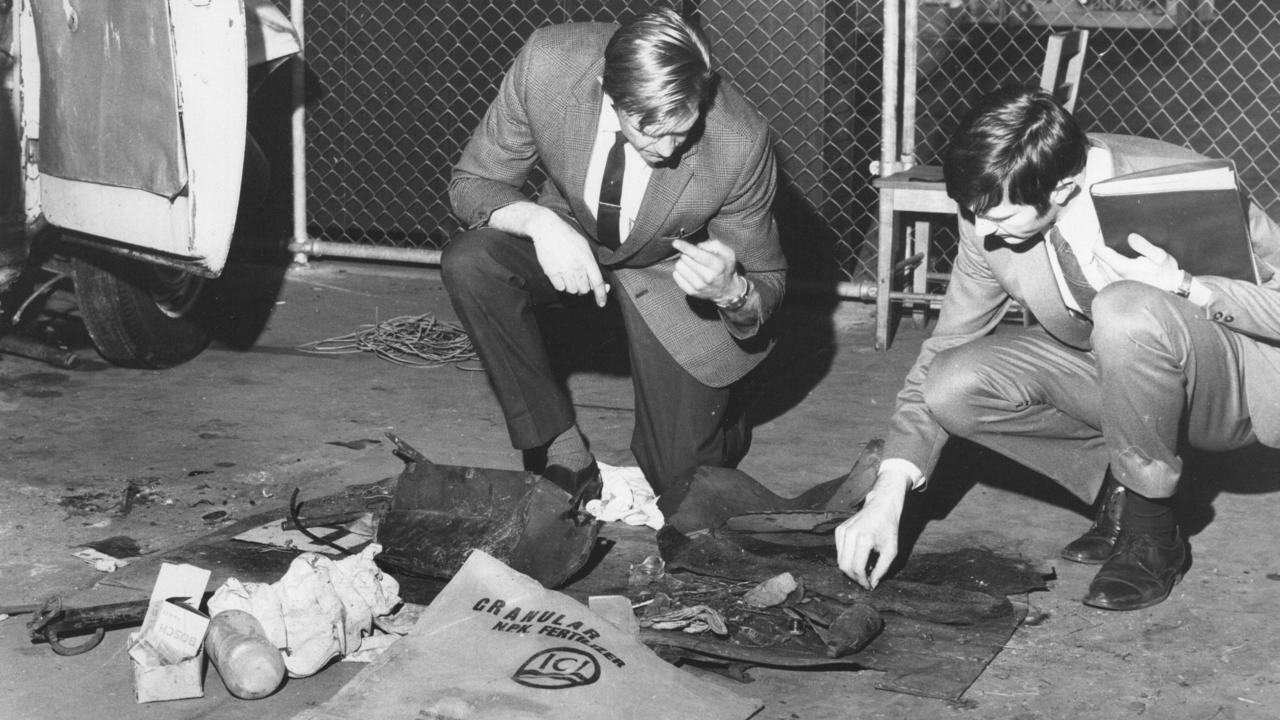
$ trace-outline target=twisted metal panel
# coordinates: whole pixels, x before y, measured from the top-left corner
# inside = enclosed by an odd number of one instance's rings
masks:
[[[1270,109],[1280,106],[1280,3],[1247,0],[920,0],[916,160],[935,163],[948,133],[973,96],[1010,82],[1036,82],[1048,34],[1061,27],[1094,29],[1076,113],[1089,130],[1156,136],[1237,162],[1243,184],[1265,208],[1280,212],[1280,121]],[[523,39],[540,25],[573,20],[615,21],[650,6],[625,0],[529,0],[517,4],[492,0],[315,0],[306,7],[307,60],[316,82],[308,118],[308,215],[311,234],[329,241],[438,249],[457,228],[446,198],[448,172]],[[799,272],[840,280],[874,275],[876,196],[867,167],[880,154],[883,5],[877,0],[686,0],[677,6],[703,23],[724,76],[751,97],[774,127],[782,172],[779,213],[789,254]],[[944,232],[938,260],[944,272],[950,248]]]

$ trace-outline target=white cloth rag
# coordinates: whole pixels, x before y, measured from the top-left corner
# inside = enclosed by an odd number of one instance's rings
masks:
[[[657,504],[657,496],[638,467],[616,467],[598,461],[603,486],[601,498],[585,503],[585,510],[599,519],[607,522],[620,521],[633,526],[643,525],[658,530],[664,526],[665,520]]]
[[[259,620],[269,641],[283,651],[285,665],[291,678],[307,677],[319,671],[334,657],[355,653],[380,617],[387,615],[400,604],[399,583],[376,566],[374,559],[383,548],[372,542],[361,553],[336,560],[317,553],[306,552],[295,557],[284,575],[274,583],[242,582],[232,576],[209,599],[208,606],[211,616],[228,609],[244,610]]]

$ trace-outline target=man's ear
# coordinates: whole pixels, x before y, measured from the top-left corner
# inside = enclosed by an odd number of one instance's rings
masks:
[[[1081,192],[1081,187],[1075,178],[1068,178],[1063,180],[1051,191],[1050,198],[1051,202],[1059,206],[1065,206]]]

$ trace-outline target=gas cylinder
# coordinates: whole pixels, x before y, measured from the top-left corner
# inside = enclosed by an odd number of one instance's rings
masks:
[[[282,654],[267,638],[260,622],[252,614],[239,610],[231,609],[217,613],[210,622],[205,641],[205,650],[228,690],[233,696],[243,699],[256,699],[268,696],[278,688],[283,680],[286,670]]]

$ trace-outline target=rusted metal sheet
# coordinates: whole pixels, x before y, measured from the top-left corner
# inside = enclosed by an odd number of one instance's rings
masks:
[[[560,587],[585,565],[595,545],[601,523],[572,508],[568,493],[537,475],[527,472],[410,462],[397,482],[390,507],[378,530],[378,541],[384,548],[377,561],[394,571],[436,578],[449,578],[459,569],[472,549],[480,549],[550,588]]]

